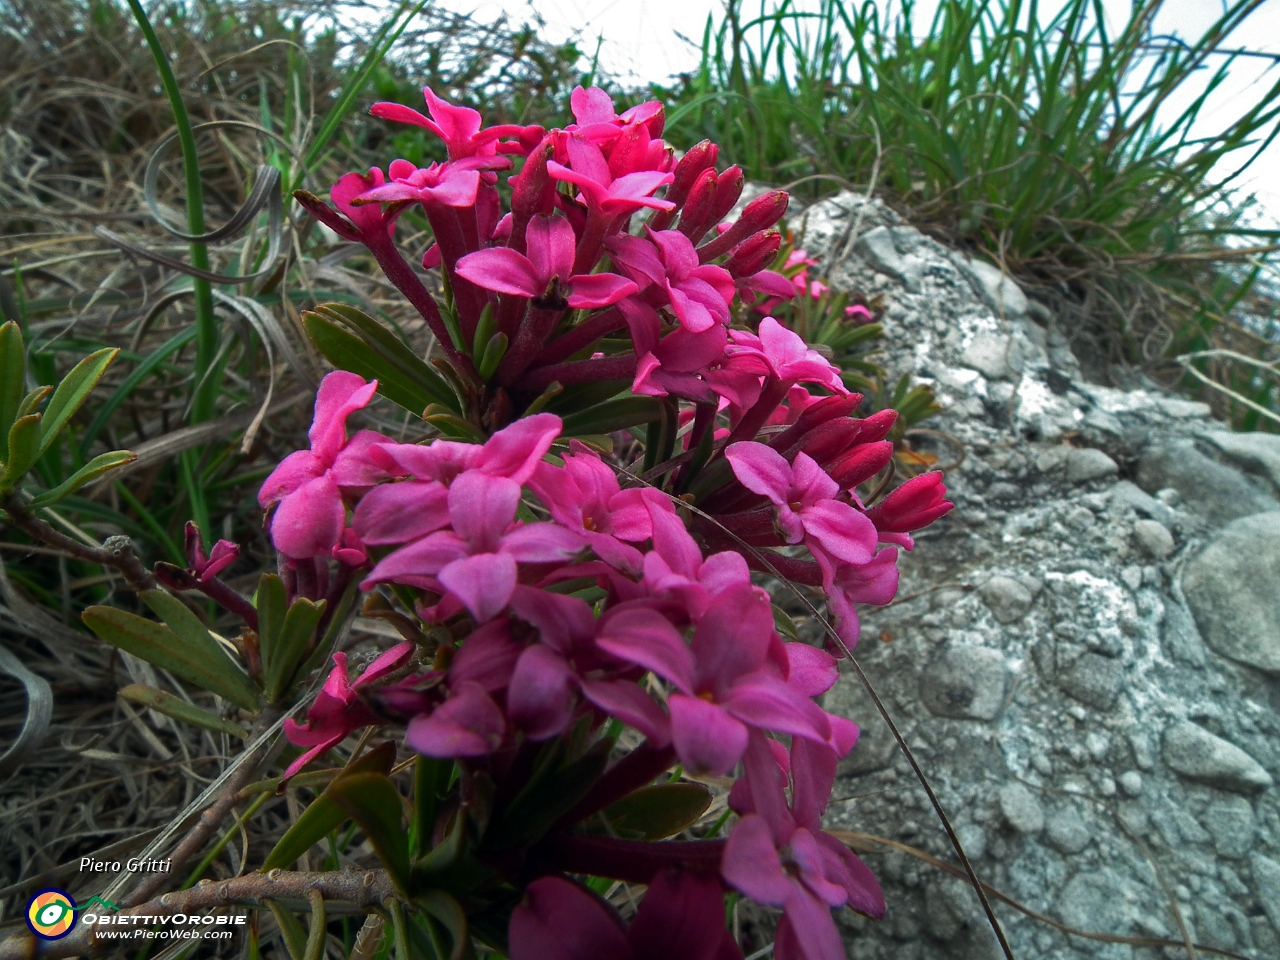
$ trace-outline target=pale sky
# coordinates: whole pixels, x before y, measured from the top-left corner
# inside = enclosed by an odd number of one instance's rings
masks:
[[[722,0],[444,0],[443,6],[486,20],[504,11],[515,21],[529,20],[533,10],[546,22],[545,38],[555,40],[578,34],[581,49],[592,54],[599,37],[601,65],[619,79],[661,82],[678,73],[693,70],[698,62],[698,50],[683,38],[699,41],[708,14],[722,10]],[[1202,114],[1198,133],[1207,133],[1244,112],[1280,75],[1280,65],[1263,58],[1240,58],[1232,68],[1229,80],[1213,94]],[[1167,0],[1156,24],[1157,31],[1197,39],[1221,12],[1222,0]],[[1267,0],[1224,46],[1241,47],[1260,52],[1280,54],[1280,0]],[[1273,217],[1280,221],[1280,138],[1241,179],[1241,186],[1256,193]],[[1130,0],[1103,0],[1111,28],[1117,28],[1129,17]],[[928,28],[937,0],[917,0],[915,21],[920,31]],[[1182,100],[1168,103],[1167,116],[1176,116],[1194,94],[1190,89]],[[1041,0],[1042,16],[1046,19],[1060,6],[1051,0]],[[816,11],[818,0],[794,0],[793,8]],[[744,17],[759,11],[759,0],[745,0]]]

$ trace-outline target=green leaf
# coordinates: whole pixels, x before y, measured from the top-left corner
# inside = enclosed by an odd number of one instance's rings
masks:
[[[273,637],[269,647],[265,643],[262,648],[264,663],[264,689],[269,702],[276,702],[287,688],[296,673],[297,667],[310,642],[326,607],[326,601],[313,602],[304,598],[297,598],[290,607],[279,632]]]
[[[657,421],[662,418],[662,406],[657,400],[647,397],[627,396],[609,400],[579,412],[567,414],[563,418],[562,435],[607,434],[641,424]]]
[[[39,458],[40,414],[30,414],[18,418],[9,430],[8,443],[9,457],[0,476],[0,491],[14,487]]]
[[[791,616],[775,605],[772,608],[775,628],[778,633],[794,641],[799,641],[799,635],[797,627]]]
[[[450,759],[442,760],[419,755],[415,760],[414,773],[414,817],[411,829],[411,839],[414,854],[419,856],[428,852],[441,800],[447,792],[456,763]]]
[[[137,457],[130,451],[119,450],[99,455],[91,460],[60,485],[35,497],[31,505],[35,508],[42,508],[55,504],[95,478],[113,469],[135,461]]]
[[[486,834],[484,844],[488,849],[505,849],[522,845],[537,840],[586,795],[599,779],[605,768],[613,740],[605,739],[597,742],[582,758],[548,771],[547,775],[533,778]]]
[[[23,398],[25,379],[25,347],[19,325],[12,320],[0,325],[0,463],[8,460],[8,433],[17,417],[17,412]]]
[[[387,776],[377,773],[361,773],[342,777],[331,785],[327,791],[341,808],[357,822],[364,831],[397,890],[403,895],[407,894],[410,876],[410,866],[407,835],[402,825],[402,799],[394,784]]]
[[[224,685],[237,686],[244,697],[248,698],[252,708],[257,707],[259,692],[241,666],[232,659],[223,645],[216,640],[197,616],[181,600],[162,590],[142,591],[139,596],[150,609],[165,622],[167,626],[193,648],[201,651],[206,658],[209,668],[215,670],[225,678]]]
[[[620,837],[645,840],[661,840],[675,835],[697,822],[711,803],[711,792],[699,783],[679,782],[660,784],[641,788],[606,809],[604,814],[612,830]]]
[[[215,667],[205,650],[191,645],[166,626],[118,609],[102,606],[91,606],[82,615],[83,622],[104,641],[214,693],[255,713],[259,708],[255,691]]]
[[[378,380],[378,393],[417,416],[435,400],[432,395],[417,388],[403,379],[362,340],[333,322],[309,310],[303,314],[303,323],[308,335],[319,350],[336,368],[357,374],[367,380]]]
[[[36,412],[41,402],[52,393],[54,388],[50,386],[40,386],[27,393],[19,405],[17,412],[17,418],[21,418]]]
[[[488,340],[478,366],[478,372],[482,380],[487,382],[496,372],[501,361],[505,355],[509,341],[507,335],[501,331]]]
[[[470,953],[471,946],[466,915],[458,901],[445,890],[426,890],[415,896],[412,901],[429,915],[439,921],[449,932],[453,944],[448,960],[461,960]]]
[[[281,932],[287,952],[292,960],[304,960],[307,941],[307,934],[297,916],[291,911],[285,908],[275,901],[270,899],[266,901],[274,917]]]
[[[386,742],[350,763],[318,797],[307,807],[279,841],[263,863],[261,872],[290,867],[303,854],[348,819],[348,814],[335,800],[331,790],[345,777],[369,773],[389,774],[394,765],[396,749],[394,743]]]
[[[142,684],[131,684],[118,691],[118,696],[144,707],[148,708],[185,723],[215,732],[223,733],[247,740],[247,732],[234,722],[216,716],[170,693]]]
[[[378,321],[352,306],[339,303],[329,303],[316,306],[316,313],[348,326],[383,360],[388,364],[407,382],[433,397],[434,401],[456,410],[454,392],[432,367]]]
[[[59,383],[44,412],[39,451],[41,455],[48,450],[69,420],[87,399],[119,352],[113,348],[105,348],[89,355],[79,362]]]
[[[260,650],[275,645],[283,628],[287,609],[287,592],[282,580],[277,574],[265,574],[260,578],[255,600],[258,616],[259,627],[258,631]]]

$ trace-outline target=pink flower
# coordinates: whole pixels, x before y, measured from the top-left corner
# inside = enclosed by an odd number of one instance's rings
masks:
[[[547,168],[553,178],[576,185],[581,191],[582,198],[591,211],[610,218],[630,213],[645,207],[661,210],[673,209],[675,204],[652,197],[653,192],[673,179],[671,174],[654,170],[629,173],[615,179],[603,154],[598,146],[581,136],[570,136],[566,147],[570,166],[565,166],[553,160],[548,162]]]
[[[553,519],[565,527],[578,533],[605,562],[632,573],[640,573],[642,557],[637,549],[619,541],[641,542],[652,535],[652,523],[640,489],[621,490],[615,472],[604,464],[599,455],[574,439],[562,468],[545,462],[539,463],[528,485],[547,507]]]
[[[389,649],[376,658],[353,683],[349,678],[346,653],[337,651],[333,655],[335,666],[308,712],[307,724],[303,725],[288,717],[284,722],[284,731],[290,743],[310,748],[289,765],[282,775],[283,781],[291,778],[322,754],[336,746],[352,731],[384,721],[364,704],[357,691],[373,683],[402,666],[416,649],[413,643],[404,642]]]
[[[760,323],[758,336],[746,331],[733,330],[729,333],[733,343],[728,349],[729,356],[759,373],[790,385],[799,382],[817,383],[834,393],[844,394],[849,392],[841,380],[839,369],[820,354],[809,348],[797,334],[783,326],[775,318],[767,317]]]
[[[722,359],[727,340],[725,328],[717,323],[696,334],[682,326],[665,336],[661,336],[662,321],[655,309],[637,298],[628,298],[618,303],[631,332],[633,348],[638,359],[632,390],[637,394],[653,396],[673,395],[704,402],[713,402],[715,397],[703,376],[711,365]]]
[[[726,882],[759,903],[785,909],[774,951],[780,960],[844,960],[846,954],[830,908],[846,906],[878,920],[886,912],[882,890],[867,866],[836,839],[822,830],[821,819],[834,783],[837,756],[829,747],[803,738],[792,739],[789,764],[792,799],[789,807],[783,790],[787,779],[764,736],[756,733],[746,754],[746,775],[731,792],[731,803],[743,815],[730,834],[720,870]]]
[[[727,446],[725,453],[738,480],[748,489],[765,496],[775,505],[778,526],[789,545],[805,541],[813,554],[824,553],[834,559],[854,564],[864,564],[871,560],[877,540],[876,528],[867,517],[850,505],[835,499],[841,492],[840,488],[813,459],[804,453],[798,453],[791,465],[777,452],[763,443],[741,442]]]
[[[409,722],[405,737],[406,744],[419,753],[440,759],[481,756],[491,753],[502,744],[506,731],[506,722],[501,710],[477,682],[463,680],[451,688],[449,698],[431,713],[418,715]]]
[[[430,120],[417,111],[397,103],[385,102],[375,103],[370,110],[371,116],[414,125],[430,130],[445,142],[451,161],[474,156],[491,156],[501,148],[503,152],[525,152],[542,138],[542,128],[513,125],[499,125],[482,129],[482,117],[476,110],[451,104],[439,97],[427,86],[423,91],[430,115]],[[498,145],[498,139],[510,136],[517,137],[517,142]]]
[[[733,587],[750,583],[750,574],[746,562],[738,552],[729,551],[713,554],[704,560],[701,551],[664,495],[646,487],[643,492],[652,525],[653,549],[645,555],[643,565],[643,583],[651,596],[675,600],[682,604],[695,621],[702,618],[712,600],[721,593]]]
[[[285,458],[267,478],[259,492],[259,503],[264,509],[279,504],[272,518],[270,532],[275,548],[290,559],[306,559],[326,555],[339,543],[346,517],[343,493],[362,493],[387,475],[369,457],[369,448],[390,439],[374,431],[360,431],[347,442],[345,422],[350,414],[368,405],[377,389],[377,381],[366,383],[360,376],[339,370],[326,376],[319,389],[310,434],[311,450],[296,451]]]
[[[945,499],[946,493],[942,473],[928,472],[910,479],[894,490],[879,503],[867,511],[867,516],[880,532],[880,539],[885,542],[896,543],[910,550],[914,543],[908,532],[923,528],[950,511],[955,504]]]
[[[664,107],[660,101],[649,101],[628,109],[621,115],[617,115],[611,98],[604,90],[594,87],[585,89],[578,85],[571,94],[570,107],[577,123],[566,128],[566,132],[572,133],[598,144],[606,144],[617,138],[626,125],[644,125],[650,137],[658,137],[662,133],[664,118]]]
[[[820,553],[814,554],[822,573],[822,582],[829,609],[836,621],[835,628],[841,640],[851,649],[858,642],[860,623],[855,604],[886,605],[892,601],[897,592],[899,573],[896,563],[898,555],[897,548],[880,549],[867,563],[855,564],[833,560]]]
[[[193,522],[188,522],[185,527],[185,550],[188,561],[188,570],[199,582],[206,583],[210,581],[239,558],[239,546],[227,540],[218,540],[210,552],[206,557],[198,526]]]
[[[564,301],[572,309],[593,309],[611,305],[637,291],[636,284],[612,273],[573,274],[576,240],[573,229],[565,218],[556,216],[535,216],[528,225],[526,236],[528,256],[506,247],[494,247],[469,254],[458,260],[457,271],[461,276],[483,288],[500,293],[532,298],[546,309],[563,309]]]
[[[478,171],[510,163],[505,158],[473,159],[442,164],[434,163],[423,169],[405,160],[394,160],[389,169],[389,181],[366,191],[353,199],[353,206],[411,201],[457,208],[476,206],[481,177]]]
[[[726,324],[730,321],[729,303],[735,295],[734,280],[724,268],[713,265],[701,265],[692,242],[680,231],[648,232],[650,243],[638,237],[621,234],[606,241],[606,247],[622,270],[640,285],[656,284],[663,289],[683,327],[693,333],[701,332],[718,324]]]
[[[669,869],[653,877],[629,930],[608,903],[572,881],[558,876],[547,876],[530,883],[523,900],[512,913],[509,929],[510,960],[741,960],[742,953],[724,923],[723,890],[714,876]]]

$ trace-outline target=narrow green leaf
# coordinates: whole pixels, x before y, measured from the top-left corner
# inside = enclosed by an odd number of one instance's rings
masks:
[[[498,332],[489,339],[479,363],[478,369],[481,379],[487,382],[493,376],[506,353],[509,341],[507,335],[502,332]]]
[[[0,476],[0,491],[14,487],[39,458],[40,414],[29,414],[20,417],[13,423],[8,436],[8,448],[9,456],[3,472]]]
[[[565,415],[563,419],[563,434],[567,436],[585,434],[606,434],[641,424],[657,421],[662,418],[662,406],[657,400],[646,397],[627,396],[605,401],[587,409]]]
[[[333,786],[346,777],[369,773],[389,774],[395,762],[395,743],[387,742],[370,751],[348,765],[320,795],[307,807],[279,841],[263,863],[261,872],[290,867],[305,852],[349,818],[347,812],[336,803],[332,793]]]
[[[273,900],[266,900],[267,904],[271,911],[281,932],[283,941],[291,960],[304,960],[307,941],[307,934],[296,915]]]
[[[289,608],[280,631],[273,639],[268,656],[267,647],[263,646],[264,670],[264,689],[269,702],[276,702],[287,688],[294,676],[298,665],[310,642],[326,607],[326,601],[313,602],[304,598],[297,598]]]
[[[96,456],[57,487],[35,497],[32,502],[32,507],[41,508],[53,505],[97,477],[113,469],[135,461],[137,457],[130,451],[114,451]]]
[[[393,367],[402,378],[433,397],[433,401],[453,408],[455,398],[452,389],[428,364],[378,321],[352,306],[339,303],[318,304],[315,312],[347,326],[360,336],[371,349]]]
[[[449,960],[463,960],[470,952],[470,939],[465,911],[454,897],[445,890],[426,890],[415,896],[413,902],[432,917],[438,920],[448,930],[452,943]]]
[[[41,402],[52,393],[54,388],[50,386],[40,386],[27,393],[19,405],[16,416],[18,419],[35,413]]]
[[[613,741],[601,740],[579,759],[560,767],[548,776],[534,779],[512,802],[502,815],[501,821],[492,825],[485,837],[485,847],[492,849],[507,849],[537,840],[564,814],[589,792],[604,771]]]
[[[662,784],[641,788],[606,809],[605,816],[611,828],[619,837],[647,840],[660,840],[676,835],[698,821],[711,803],[711,792],[699,783],[679,782]]]
[[[224,687],[235,690],[238,694],[232,700],[253,709],[258,705],[259,693],[243,668],[231,658],[224,647],[212,635],[196,615],[180,600],[161,589],[141,592],[140,598],[167,626],[193,649],[200,651],[204,657],[207,669],[218,674]]]
[[[91,606],[82,615],[82,621],[101,639],[158,667],[169,671],[240,706],[256,712],[259,708],[256,696],[248,695],[241,685],[226,683],[226,674],[211,668],[206,651],[191,646],[166,626],[118,609],[102,606]]]
[[[417,416],[436,399],[432,395],[408,382],[401,376],[361,339],[329,320],[316,313],[308,311],[303,314],[303,323],[308,335],[319,350],[335,367],[357,374],[367,380],[378,380],[378,393]]]
[[[39,451],[41,455],[50,447],[68,421],[86,400],[118,353],[119,349],[105,348],[89,355],[79,362],[59,383],[44,412]]]
[[[412,853],[416,856],[421,856],[429,851],[440,802],[448,789],[455,765],[455,761],[419,756],[415,759],[414,774],[414,818],[411,827]]]
[[[25,382],[25,347],[19,325],[12,320],[0,325],[0,462],[8,461],[8,433],[17,418],[17,412],[23,398]]]
[[[170,693],[143,684],[131,684],[118,691],[118,696],[144,707],[155,710],[174,719],[215,732],[223,733],[243,739],[247,738],[247,732],[235,723],[205,711]]]
[[[309,891],[308,898],[312,908],[305,947],[304,960],[320,960],[324,956],[326,943],[326,912],[324,898],[318,891],[314,890]]]
[[[410,867],[407,835],[402,825],[402,800],[394,784],[387,776],[376,773],[362,773],[346,776],[334,782],[327,791],[341,808],[357,822],[364,831],[398,892],[405,896],[409,887]]]
[[[258,613],[260,649],[265,650],[274,646],[279,639],[287,612],[287,592],[282,580],[277,574],[265,574],[260,578],[255,600]],[[264,652],[264,659],[270,656]]]

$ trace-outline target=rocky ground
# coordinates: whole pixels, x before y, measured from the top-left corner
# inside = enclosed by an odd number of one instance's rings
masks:
[[[866,614],[856,654],[934,785],[981,878],[1035,910],[1073,927],[1106,934],[1180,939],[1178,913],[1193,941],[1258,958],[1280,958],[1280,644],[1280,436],[1231,433],[1204,405],[1163,394],[1154,385],[1122,391],[1087,382],[1049,312],[988,266],[971,263],[906,225],[882,206],[846,193],[810,208],[803,223],[805,247],[833,263],[833,286],[884,296],[887,366],[933,385],[947,412],[926,424],[963,444],[964,462],[946,475],[956,511],[925,534],[904,561],[899,602]],[[850,954],[854,959],[993,958],[999,951],[971,887],[904,853],[868,854],[890,905],[883,923],[848,920]],[[862,725],[862,739],[842,770],[827,825],[889,837],[955,862],[946,837],[894,741],[855,678],[848,673],[826,702]],[[1188,952],[1078,939],[998,904],[997,911],[1017,958],[1144,958]]]

